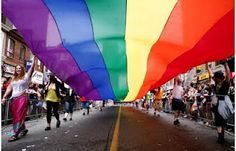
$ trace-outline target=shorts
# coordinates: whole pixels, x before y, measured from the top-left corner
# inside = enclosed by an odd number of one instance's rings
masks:
[[[178,110],[183,112],[184,110],[184,106],[185,106],[182,100],[181,99],[177,99],[173,98],[172,103],[172,109],[173,111]]]
[[[89,102],[85,101],[87,102],[81,102],[81,107],[84,108],[89,108]]]
[[[222,127],[226,127],[227,125],[227,121],[219,114],[218,109],[218,104],[217,106],[213,105],[212,110],[213,114],[214,112],[215,119],[214,117],[215,125],[215,126],[220,127],[221,126]]]
[[[155,100],[154,103],[154,109],[162,109],[162,101],[160,100]]]

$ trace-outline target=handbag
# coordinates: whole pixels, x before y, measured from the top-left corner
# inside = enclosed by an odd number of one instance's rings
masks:
[[[231,101],[228,95],[227,94],[224,98],[224,100],[219,100],[218,111],[221,116],[226,120],[230,118],[232,115],[233,113],[234,115],[234,109]]]
[[[195,100],[190,109],[190,112],[193,112],[198,110],[197,101]]]
[[[36,104],[37,107],[43,107],[43,103],[45,103],[41,100],[38,100]]]

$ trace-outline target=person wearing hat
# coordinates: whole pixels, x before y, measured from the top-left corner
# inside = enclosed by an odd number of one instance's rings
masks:
[[[208,71],[210,78],[210,82],[212,78],[213,79],[215,83],[212,87],[213,93],[215,93],[218,100],[224,100],[224,96],[228,95],[228,93],[230,85],[230,71],[229,67],[227,63],[227,60],[224,61],[225,75],[222,71],[218,71],[213,74],[213,73],[209,67],[207,63],[206,66],[206,68]],[[218,138],[217,142],[222,144],[223,142],[224,144],[224,128],[226,125],[226,120],[219,114],[218,109],[219,104],[217,102],[216,104],[212,106],[212,111],[214,114],[215,119],[214,119],[218,134]]]

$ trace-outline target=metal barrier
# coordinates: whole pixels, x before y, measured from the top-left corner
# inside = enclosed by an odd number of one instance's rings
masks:
[[[38,103],[38,100],[34,99],[28,99],[29,101],[28,109],[26,119],[26,121],[29,120],[42,117],[46,115],[46,109],[43,107],[39,107],[35,105]],[[12,116],[9,107],[11,102],[8,99],[4,105],[2,105],[2,108],[1,113],[2,111],[1,119],[2,125],[6,125],[12,123]],[[75,110],[79,110],[81,109],[79,101],[76,101],[73,109]],[[59,109],[59,113],[64,113],[64,104],[60,103]],[[45,100],[44,103],[46,103]]]
[[[185,117],[188,117],[196,121],[204,121],[202,122],[210,125],[208,126],[215,126],[214,119],[214,115],[212,111],[211,110],[211,103],[209,102],[207,102],[204,104],[200,102],[197,103],[197,110],[193,112],[190,112],[190,110],[194,102],[191,102],[189,101],[185,103],[186,106],[183,114],[181,114]],[[235,122],[235,112],[227,121],[227,127],[229,130],[234,132]],[[163,101],[163,108],[162,110],[166,113],[173,113],[172,109],[171,111],[171,106],[170,102],[166,101],[165,100],[165,104]],[[142,100],[139,100],[138,105],[139,106],[144,107],[140,104],[142,104]],[[232,102],[232,103],[234,107],[234,102]]]
[[[210,124],[214,125],[214,115],[212,111],[211,110],[211,104],[212,103],[208,102],[205,104],[203,104],[198,102],[197,105],[198,106],[196,111],[192,112],[190,112],[191,106],[192,106],[194,102],[187,102],[186,105],[185,113],[184,114],[188,116],[193,118],[193,119],[197,121],[197,120],[201,120],[205,122],[209,122]],[[233,127],[235,126],[235,122],[234,118],[235,114],[233,114],[227,121],[227,125]],[[232,103],[234,107],[234,103],[232,101]]]
[[[188,117],[196,121],[204,121],[202,122],[213,126],[215,125],[214,120],[214,115],[212,111],[211,110],[211,103],[209,102],[207,102],[204,104],[200,102],[197,103],[197,110],[193,112],[190,111],[191,108],[194,103],[195,102],[186,102],[185,104],[186,106],[184,111],[183,116]],[[234,131],[235,123],[235,112],[227,121],[227,128],[232,131]],[[163,103],[163,111],[167,113],[172,113],[171,106],[167,101],[164,105]],[[234,107],[234,102],[232,102],[232,103]]]

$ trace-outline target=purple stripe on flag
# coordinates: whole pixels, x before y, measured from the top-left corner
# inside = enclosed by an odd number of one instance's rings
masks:
[[[34,0],[33,1],[17,0],[3,0],[2,3],[3,12],[13,23],[17,28],[24,38],[24,39],[35,55],[41,60],[43,64],[55,74],[63,81],[69,85],[76,91],[79,96],[84,96],[88,99],[100,99],[98,92],[94,87],[90,79],[86,73],[82,72],[72,56],[63,46],[61,37],[54,19],[42,1],[38,1]]]

